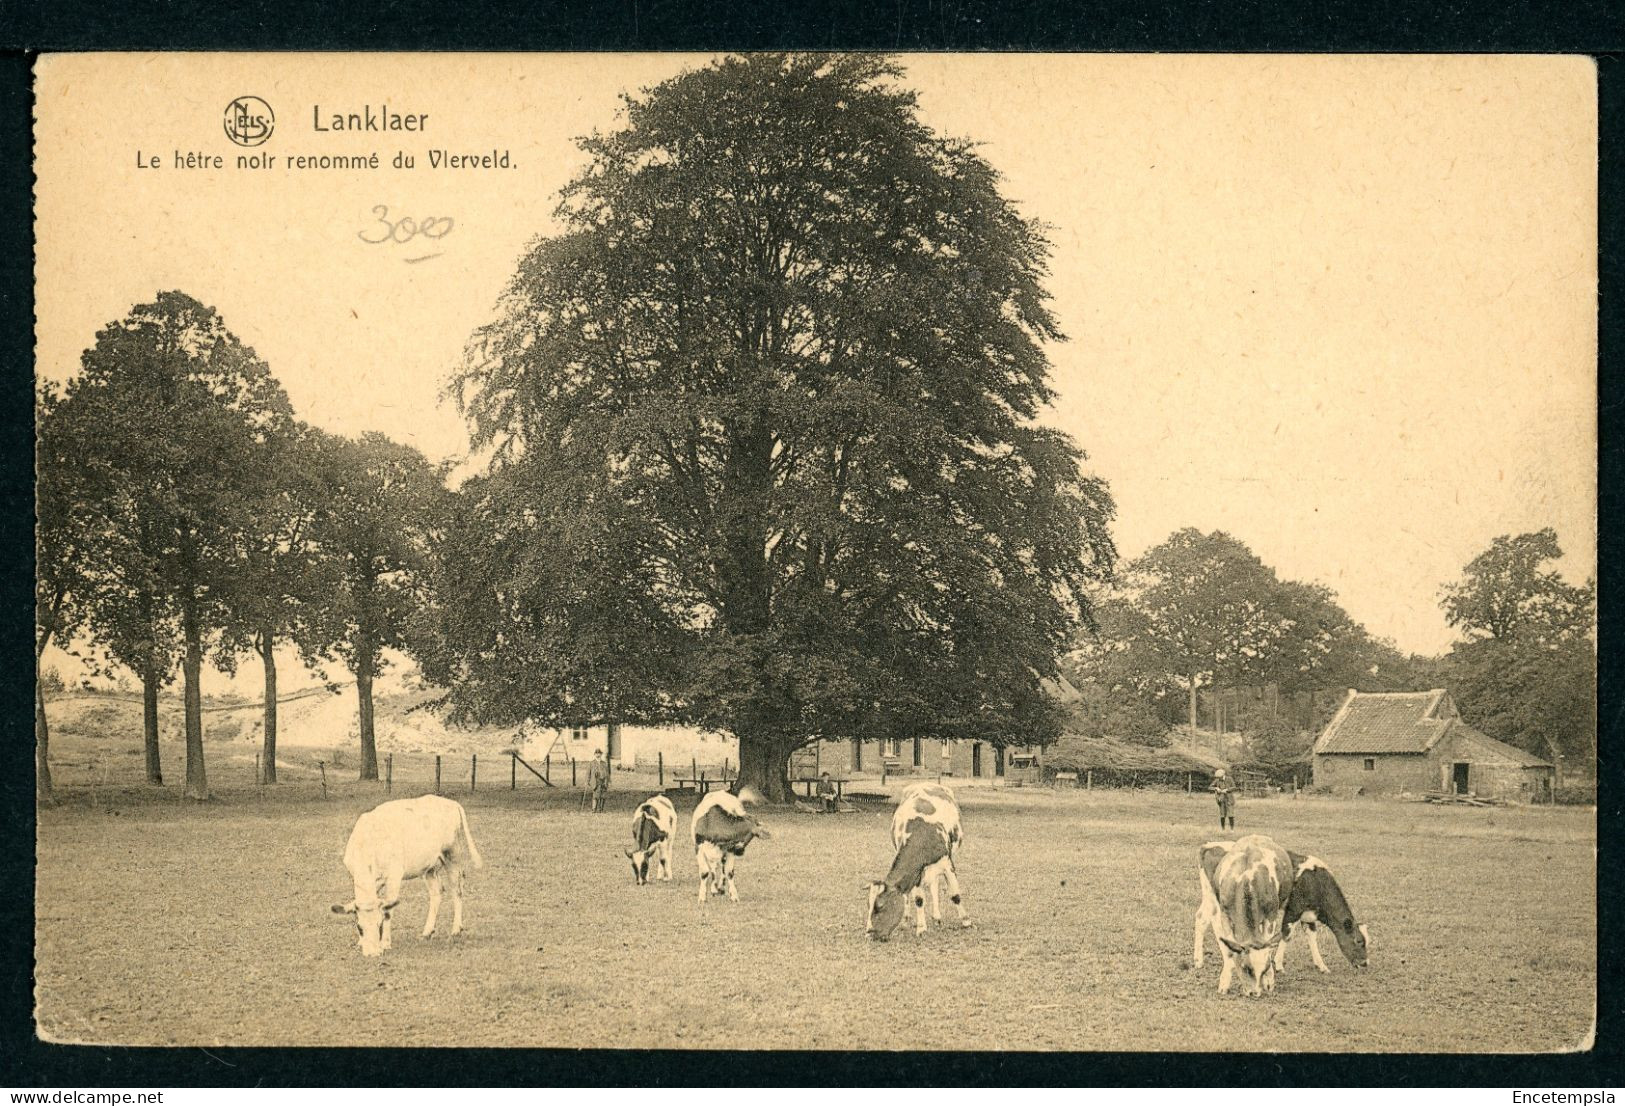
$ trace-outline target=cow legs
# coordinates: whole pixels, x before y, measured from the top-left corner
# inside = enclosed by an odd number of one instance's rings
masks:
[[[698,903],[704,905],[709,895],[711,878],[711,868],[705,851],[711,847],[707,844],[701,844],[696,850],[695,858],[699,876]]]
[[[1227,994],[1231,986],[1235,955],[1227,949],[1222,949],[1223,964],[1218,984],[1218,990],[1220,994]]]
[[[392,946],[391,922],[390,914],[395,905],[400,902],[402,877],[399,872],[393,872],[385,878],[381,901],[386,905],[381,926],[381,948],[388,951]]]
[[[1314,964],[1318,971],[1322,973],[1329,973],[1329,969],[1323,959],[1318,946],[1318,928],[1310,928],[1308,935],[1309,945]]]
[[[939,865],[938,867],[927,872],[932,903],[931,918],[940,925],[942,919],[940,904],[941,890],[939,876],[944,875],[946,871],[946,865]]]
[[[733,870],[736,862],[732,854],[724,853],[721,859],[723,889],[731,901],[738,902],[738,895],[735,887]]]
[[[950,896],[950,900],[956,909],[961,928],[969,928],[971,924],[962,901],[961,889],[954,869],[951,863],[943,869],[943,875],[946,882]]]
[[[1193,967],[1200,968],[1204,964],[1205,944],[1205,937],[1208,926],[1208,920],[1207,911],[1205,905],[1198,909],[1195,916],[1192,959]]]
[[[449,882],[453,909],[453,918],[451,934],[454,937],[463,931],[463,902],[462,898],[463,872],[461,866],[453,866],[448,870],[447,877]]]
[[[1278,974],[1284,974],[1284,963],[1286,948],[1300,927],[1296,926],[1291,926],[1286,929],[1282,939],[1277,946],[1273,958],[1273,969]]]
[[[427,915],[421,938],[430,938],[435,928],[442,897],[442,891],[443,879],[440,871],[433,870],[425,874],[424,879],[428,891],[429,903]]]
[[[672,880],[671,859],[671,842],[668,836],[657,845],[658,871],[658,878],[668,882]]]

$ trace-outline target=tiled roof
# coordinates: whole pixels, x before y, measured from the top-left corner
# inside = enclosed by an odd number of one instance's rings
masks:
[[[1364,754],[1389,753],[1423,753],[1433,746],[1451,726],[1452,719],[1431,717],[1444,692],[1437,689],[1428,692],[1351,694],[1315,745],[1315,753]]]
[[[1523,767],[1550,768],[1551,763],[1531,753],[1488,736],[1458,721],[1455,727],[1455,732],[1465,734]]]

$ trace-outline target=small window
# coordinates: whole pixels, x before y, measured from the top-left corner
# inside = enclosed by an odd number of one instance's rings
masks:
[[[1365,758],[1363,763],[1364,771],[1374,771],[1375,767],[1375,762],[1374,758]]]
[[[587,727],[583,726],[575,726],[571,728],[571,740],[579,742],[587,740],[588,734]]]

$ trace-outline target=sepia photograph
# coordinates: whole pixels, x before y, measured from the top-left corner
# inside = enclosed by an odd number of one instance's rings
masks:
[[[1556,1055],[1597,1044],[1598,93],[1595,63],[1572,55],[46,53],[35,62],[35,1034],[54,1045]]]

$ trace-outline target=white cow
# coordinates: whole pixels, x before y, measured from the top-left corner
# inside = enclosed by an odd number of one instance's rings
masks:
[[[1228,992],[1236,966],[1240,966],[1244,993],[1256,997],[1275,988],[1275,955],[1285,935],[1285,911],[1296,873],[1288,851],[1264,835],[1251,835],[1235,841],[1212,841],[1199,849],[1198,876],[1202,901],[1195,916],[1193,965],[1202,966],[1205,934],[1210,927],[1222,946],[1223,964],[1218,986],[1220,993]]]
[[[631,863],[637,885],[649,882],[651,862],[656,867],[656,878],[666,881],[672,880],[670,860],[672,841],[676,831],[677,817],[675,809],[669,798],[662,794],[657,794],[639,805],[633,816],[632,831],[635,847],[623,850]]]
[[[374,957],[391,947],[390,915],[400,898],[402,881],[422,877],[429,888],[429,909],[422,936],[427,939],[434,931],[443,889],[449,888],[453,899],[453,937],[462,930],[462,881],[466,864],[480,869],[484,864],[472,839],[463,806],[452,800],[434,795],[387,802],[361,815],[352,831],[342,859],[354,882],[355,897],[349,904],[332,906],[334,912],[354,915],[362,955]]]
[[[726,894],[733,902],[738,900],[733,877],[735,861],[755,837],[770,838],[771,834],[755,818],[748,814],[741,797],[725,791],[715,791],[704,796],[696,807],[691,820],[691,838],[694,844],[699,877],[698,901],[703,905],[710,894]]]
[[[925,890],[930,888],[933,918],[941,923],[939,878],[947,884],[951,902],[956,906],[961,927],[970,927],[954,866],[963,835],[958,804],[952,791],[941,784],[917,783],[904,790],[892,822],[892,841],[897,854],[885,880],[870,883],[867,932],[876,940],[887,940],[900,922],[908,902],[912,900],[916,913],[916,935],[924,934],[926,927],[924,904]]]

